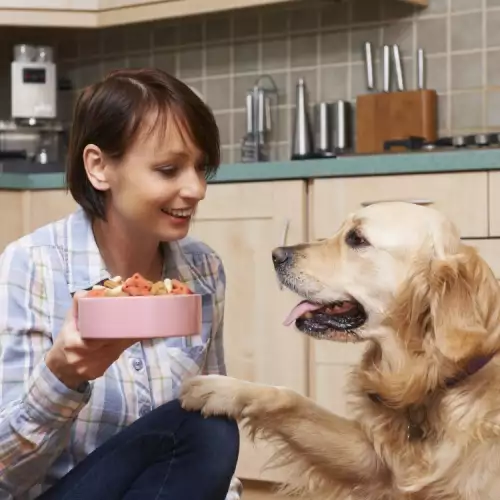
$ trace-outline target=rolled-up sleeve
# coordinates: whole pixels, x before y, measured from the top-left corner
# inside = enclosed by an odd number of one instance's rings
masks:
[[[52,374],[45,364],[45,355],[52,345],[52,311],[53,303],[52,290],[56,285],[49,259],[44,257],[42,248],[25,248],[17,242],[8,246],[0,257],[0,487],[14,496],[20,495],[42,479],[67,442],[71,425],[81,409],[89,401],[91,386],[83,393],[69,389]]]

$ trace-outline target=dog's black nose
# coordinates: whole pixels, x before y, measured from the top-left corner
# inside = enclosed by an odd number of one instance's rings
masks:
[[[272,251],[272,255],[273,263],[276,265],[283,264],[287,262],[291,257],[292,253],[290,249],[286,247],[277,247]]]

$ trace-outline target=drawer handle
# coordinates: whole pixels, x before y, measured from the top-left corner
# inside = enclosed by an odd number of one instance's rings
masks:
[[[364,207],[367,207],[374,204],[389,202],[402,202],[411,203],[424,206],[431,205],[433,204],[433,201],[428,199],[415,199],[403,200],[396,199],[392,200],[383,200],[373,201],[363,202],[360,204]]]

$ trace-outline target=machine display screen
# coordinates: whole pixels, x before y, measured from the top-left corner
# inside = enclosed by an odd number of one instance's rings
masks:
[[[23,83],[37,83],[39,84],[46,83],[46,68],[23,68]]]

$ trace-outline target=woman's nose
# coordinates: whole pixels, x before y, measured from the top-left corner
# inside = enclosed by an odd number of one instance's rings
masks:
[[[205,178],[200,176],[197,172],[193,175],[186,175],[183,180],[183,184],[180,193],[182,197],[197,200],[202,200],[205,196],[207,185]]]

